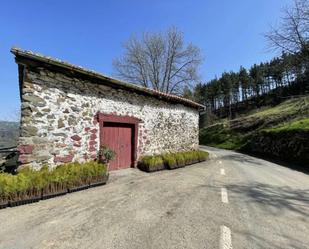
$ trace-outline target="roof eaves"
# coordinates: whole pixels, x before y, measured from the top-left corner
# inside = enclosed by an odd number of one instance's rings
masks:
[[[109,77],[95,71],[84,68],[55,58],[45,56],[41,54],[26,50],[21,49],[16,47],[12,47],[11,52],[16,56],[22,56],[27,58],[41,61],[50,64],[78,72],[84,74],[100,79],[102,79],[123,87],[133,89],[142,93],[146,93],[163,99],[176,101],[185,105],[188,105],[192,107],[204,110],[205,106],[190,100],[174,95],[165,93],[151,89],[135,85],[136,84],[129,83],[116,79]]]

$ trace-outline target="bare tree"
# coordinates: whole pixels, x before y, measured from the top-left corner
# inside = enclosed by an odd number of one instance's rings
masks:
[[[286,52],[294,54],[300,51],[307,52],[309,51],[308,41],[309,43],[309,0],[294,0],[294,6],[283,8],[283,16],[280,25],[277,27],[272,26],[269,32],[265,34],[265,36],[269,43],[269,47],[272,49]]]
[[[183,34],[175,27],[169,29],[166,33],[144,33],[141,39],[133,37],[126,42],[124,46],[125,50],[125,54],[121,57],[114,60],[113,65],[118,77],[133,83],[167,93],[182,94],[185,86],[190,87],[199,78],[198,69],[202,62],[202,58],[200,49],[190,43],[186,47],[184,44]]]

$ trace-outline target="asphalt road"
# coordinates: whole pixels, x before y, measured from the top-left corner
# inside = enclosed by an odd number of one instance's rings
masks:
[[[148,174],[135,169],[124,170],[113,172],[107,185],[28,205],[0,210],[0,249],[77,248],[120,248],[140,249],[195,248],[252,248],[309,249],[309,175],[259,159],[229,151],[207,148],[211,153],[211,159],[206,162],[171,171],[165,171]]]

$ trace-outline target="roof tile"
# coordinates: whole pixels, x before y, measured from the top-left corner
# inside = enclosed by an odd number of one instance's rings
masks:
[[[119,86],[130,89],[135,90],[141,93],[145,93],[152,96],[159,97],[167,101],[171,101],[176,102],[192,107],[204,110],[205,106],[185,98],[180,97],[176,95],[164,93],[159,91],[147,88],[123,81],[109,77],[95,71],[83,68],[83,67],[72,64],[61,60],[30,51],[14,47],[10,51],[17,57],[19,56],[34,60],[39,61],[46,63],[63,68],[64,68],[78,72],[87,75],[113,83],[115,87]]]

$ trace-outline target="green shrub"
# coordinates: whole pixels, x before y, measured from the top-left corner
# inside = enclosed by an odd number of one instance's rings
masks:
[[[182,153],[185,160],[185,164],[187,165],[198,162],[199,161],[198,158],[199,158],[196,152],[197,151],[187,151],[189,152],[184,152]]]
[[[107,174],[107,169],[106,165],[103,165],[93,161],[94,162],[90,162],[82,168],[84,177],[85,177],[86,181],[90,181],[90,183],[94,183],[102,181],[106,176]]]
[[[247,140],[249,139],[250,135],[246,134],[243,132],[237,132],[229,127],[228,123],[224,122],[224,123],[215,124],[208,127],[202,128],[200,131],[199,139],[199,143],[203,145],[207,145],[224,149],[235,150],[237,150],[244,146]]]
[[[17,190],[17,176],[6,173],[1,173],[0,176],[0,197],[3,199],[9,198],[10,194],[16,192]]]
[[[193,163],[195,163],[199,162],[199,152],[197,151],[193,151],[191,152]]]
[[[0,185],[1,183],[0,190],[0,198],[3,200],[1,201],[6,200],[15,201],[23,199],[25,197],[29,197],[33,193],[29,191],[33,189],[32,188],[33,184],[30,178],[23,174],[13,175],[5,173],[1,173],[0,176]]]
[[[169,169],[173,169],[177,167],[177,163],[176,158],[174,154],[168,153],[170,154],[165,154],[162,156],[165,167]]]
[[[77,186],[85,185],[89,184],[93,180],[96,182],[104,176],[106,175],[107,171],[106,165],[98,163],[94,161],[90,161],[92,162],[87,162],[82,164],[74,162],[75,163],[69,163],[61,165],[51,172],[51,182],[60,183],[64,184],[69,188]]]
[[[46,194],[55,193],[66,190],[71,187],[86,185],[92,182],[97,182],[104,177],[106,177],[107,171],[106,165],[91,161],[93,162],[79,163],[71,163],[60,165],[52,170],[49,170],[48,166],[44,166],[38,171],[32,169],[28,167],[23,168],[19,170],[17,175],[13,175],[5,173],[0,173],[0,203],[8,199],[8,200],[13,201],[25,199],[33,197],[41,196],[42,192]]]
[[[208,152],[199,150],[200,151],[197,151],[198,158],[200,162],[203,161],[207,160],[209,156],[209,153]]]
[[[182,167],[185,166],[186,162],[186,160],[183,153],[176,153],[174,154],[177,164],[178,167]]]
[[[98,159],[105,163],[107,163],[115,158],[116,154],[117,153],[105,145],[102,145],[100,148],[99,152],[98,153],[99,158]]]
[[[17,176],[22,176],[22,175],[26,177],[30,180],[32,188],[41,189],[47,185],[48,183],[47,174],[49,173],[48,170],[48,166],[44,166],[41,170],[37,171],[29,167],[25,167],[20,170]]]
[[[8,202],[8,197],[6,189],[7,184],[6,183],[6,175],[8,174],[2,173],[0,175],[0,205],[3,204],[5,204],[5,206]]]
[[[151,172],[160,170],[164,169],[164,164],[163,160],[161,156],[143,156],[138,163],[138,167],[142,170],[147,172]]]
[[[163,168],[172,169],[183,167],[190,164],[199,162],[204,161],[207,159],[209,154],[205,151],[195,150],[194,151],[190,151],[174,153],[168,153],[161,156],[146,156],[142,157],[138,163],[138,168],[144,171],[149,172],[160,170],[165,169]]]

